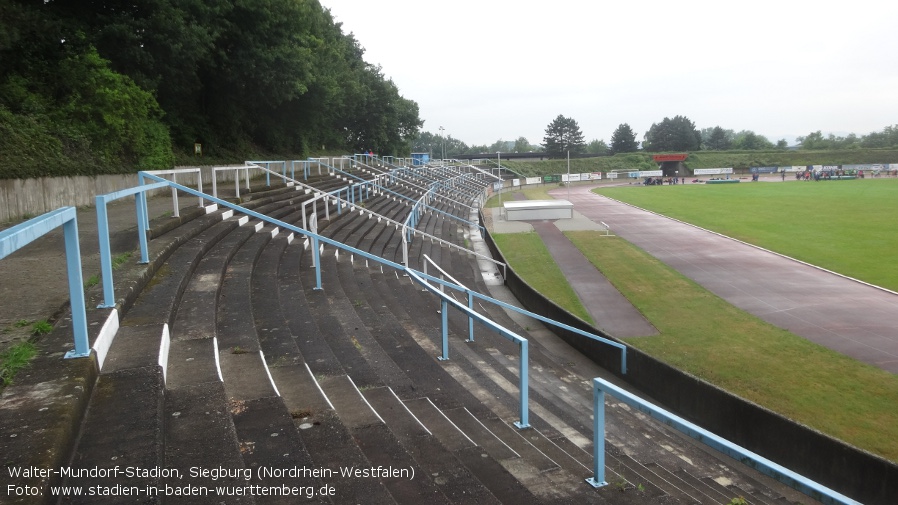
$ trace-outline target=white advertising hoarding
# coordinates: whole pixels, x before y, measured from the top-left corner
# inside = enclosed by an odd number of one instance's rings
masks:
[[[733,170],[732,166],[727,168],[718,168],[696,169],[693,171],[694,175],[708,175],[729,174],[733,174]]]

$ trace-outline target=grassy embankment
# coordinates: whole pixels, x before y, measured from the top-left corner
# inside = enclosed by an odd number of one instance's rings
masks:
[[[832,165],[878,163],[898,163],[898,150],[890,149],[853,149],[849,150],[817,151],[704,151],[690,153],[685,163],[688,169],[733,167],[737,172],[744,173],[752,166]],[[571,173],[647,170],[657,169],[657,164],[652,159],[652,153],[639,152],[592,158],[570,159]],[[567,159],[562,159],[536,161],[518,161],[502,160],[502,166],[524,177],[567,173]]]
[[[682,369],[757,403],[821,431],[894,461],[898,459],[898,377],[829,350],[769,324],[732,306],[622,239],[599,238],[595,232],[567,232],[568,236],[584,254],[659,330],[659,336],[626,339],[629,343]],[[797,205],[793,218],[818,234],[793,237],[797,245],[806,246],[811,238],[836,232],[836,237],[851,237],[841,251],[850,253],[855,235],[838,235],[839,229],[828,231],[832,224],[814,218],[827,203],[823,195],[829,195],[854,209],[864,209],[859,200],[877,201],[872,196],[888,190],[873,187],[864,181],[838,182],[841,188],[813,187],[813,183],[747,185],[715,187],[695,186],[695,190],[705,190],[705,194],[693,193],[689,186],[674,186],[668,206],[659,209],[671,214],[677,202],[694,205],[708,216],[716,217],[732,201],[740,201],[731,190],[770,191],[747,199],[739,205],[750,206],[752,198],[759,207],[778,207],[777,194],[789,200],[799,198],[791,191],[804,190],[816,205]],[[526,267],[525,246],[519,242],[510,248],[496,239],[515,271]],[[663,200],[656,188],[634,188],[618,189],[629,197]],[[549,284],[568,284],[556,276],[532,282],[525,272],[524,277],[541,291]],[[746,230],[765,229],[764,224],[780,220],[758,218],[760,223],[745,226]],[[877,209],[894,215],[896,202],[890,207]],[[888,181],[869,181],[883,184],[881,188],[896,187]],[[863,186],[874,188],[854,193]],[[863,254],[869,260],[876,258],[871,254]]]

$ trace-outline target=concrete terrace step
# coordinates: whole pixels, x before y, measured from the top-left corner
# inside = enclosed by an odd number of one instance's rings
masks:
[[[254,477],[250,483],[274,487],[287,486],[291,488],[302,488],[298,495],[276,496],[256,499],[259,503],[292,504],[300,500],[304,503],[330,503],[328,492],[322,493],[322,489],[329,485],[328,479],[313,472],[296,474],[289,471],[296,469],[315,470],[315,464],[308,452],[300,434],[286,406],[280,397],[272,397],[250,400],[232,402],[232,416],[243,460],[246,468],[252,469]]]
[[[216,379],[219,370],[212,367],[214,355],[211,340],[203,343],[203,339],[211,339],[217,335],[215,324],[218,305],[217,301],[222,289],[224,276],[231,261],[239,252],[249,250],[243,247],[251,240],[252,247],[261,247],[272,237],[263,226],[262,233],[258,233],[255,226],[247,225],[235,229],[200,260],[196,273],[192,276],[180,303],[172,330],[173,336],[171,381],[174,386],[202,382]],[[297,200],[277,200],[259,208],[273,211],[274,215],[281,216],[295,208]],[[288,197],[293,196],[286,192],[280,192]],[[245,258],[240,257],[238,263],[244,262]]]
[[[444,414],[482,449],[487,454],[494,459],[530,492],[541,500],[558,498],[544,471],[539,469],[549,467],[548,458],[542,457],[534,461],[527,460],[506,442],[503,437],[511,440],[507,433],[498,434],[492,431],[465,408],[443,410]],[[517,442],[513,441],[517,447],[522,447]],[[529,449],[525,455],[531,456]]]
[[[139,473],[125,480],[103,476],[88,476],[92,469],[138,468],[151,469],[163,467],[164,457],[163,433],[164,427],[162,411],[164,386],[161,368],[156,366],[130,369],[101,375],[95,387],[88,412],[82,423],[79,441],[69,466],[76,475],[85,472],[84,477],[72,477],[65,480],[61,485],[110,488],[116,484],[126,482],[128,486],[136,486],[142,489],[162,484],[159,476],[149,473]],[[85,497],[66,500],[66,503],[120,503],[121,496]],[[142,502],[154,502],[147,496],[142,496]]]
[[[219,344],[219,358],[226,389],[229,397],[246,400],[274,395],[275,392],[268,378],[268,373],[260,356],[259,340],[252,317],[247,317],[251,312],[250,286],[252,270],[262,249],[271,239],[270,234],[259,233],[246,242],[236,254],[234,260],[227,267],[219,299],[216,330]]]
[[[320,336],[319,329],[307,297],[314,286],[314,279],[310,285],[306,285],[303,279],[308,279],[306,273],[314,274],[308,263],[310,254],[303,254],[299,262],[290,261],[288,266],[278,268],[277,287],[282,317],[286,322],[297,347],[312,372],[324,376],[338,375],[344,373],[342,367],[331,349]]]
[[[238,487],[246,484],[246,472],[253,470],[245,466],[241,453],[241,447],[232,418],[232,411],[239,410],[240,404],[235,402],[229,405],[223,386],[219,381],[167,390],[165,404],[165,449],[166,453],[165,467],[179,469],[185,473],[184,479],[166,478],[165,484],[175,487],[188,485]],[[201,477],[191,478],[187,473],[190,468],[205,469],[227,469],[229,474],[222,478]],[[230,497],[228,503],[256,503],[251,497]],[[166,502],[190,503],[189,499],[170,499]]]
[[[434,482],[445,496],[453,503],[498,503],[498,501],[481,482],[464,467],[454,454],[441,444],[439,440],[407,407],[389,388],[375,388],[365,391],[364,396],[383,419],[390,430],[405,449]]]
[[[398,503],[414,503],[419,502],[450,503],[436,485],[405,450],[385,425],[382,418],[373,409],[348,376],[326,378],[320,381],[321,387],[334,406],[337,414],[343,422],[372,466],[378,466],[403,472],[401,475],[382,477],[381,481]]]
[[[324,345],[330,350],[336,362],[333,364],[354,378],[361,387],[374,387],[383,385],[382,381],[365,357],[365,349],[359,341],[355,333],[360,330],[344,328],[341,319],[345,315],[333,310],[329,297],[326,291],[333,288],[333,282],[321,290],[306,294],[310,310],[319,329],[319,334],[310,337],[321,340],[316,345]],[[322,372],[316,363],[310,363],[311,370],[317,375]],[[351,306],[351,302],[346,301],[341,304]],[[323,263],[329,261],[322,258]]]
[[[438,408],[433,403],[428,397],[405,400],[402,402],[421,423],[427,427],[429,432],[438,438],[447,449],[454,452],[479,446],[469,437]]]
[[[329,472],[328,479],[337,492],[332,498],[334,504],[356,504],[360,503],[383,504],[393,504],[397,503],[384,483],[378,479],[358,478],[349,474],[344,474],[340,469],[357,469],[370,468],[373,464],[360,449],[353,432],[346,426],[333,410],[322,410],[313,415],[314,422],[294,418],[294,424],[298,427],[301,438],[313,462],[313,467]]]
[[[171,329],[175,340],[186,340],[200,338],[211,338],[214,334],[214,317],[218,298],[225,269],[242,244],[257,232],[251,227],[243,226],[233,230],[211,250],[201,258],[194,274],[191,278],[178,306],[176,315]]]

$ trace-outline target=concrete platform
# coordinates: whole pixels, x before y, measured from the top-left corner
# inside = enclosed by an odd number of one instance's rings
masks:
[[[535,220],[542,219],[568,219],[573,218],[573,204],[565,200],[519,200],[504,202],[505,218],[509,221]]]

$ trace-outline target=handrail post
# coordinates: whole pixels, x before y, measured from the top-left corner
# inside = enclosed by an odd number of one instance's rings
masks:
[[[520,421],[513,423],[520,429],[525,429],[530,427],[529,422],[529,380],[528,375],[529,363],[528,340],[522,339],[520,342],[520,362],[519,366],[520,386]]]
[[[203,194],[202,173],[202,169],[198,169],[197,173],[197,177],[198,191]],[[199,205],[197,206],[201,207],[204,207],[204,198],[202,197],[198,197]]]
[[[409,266],[409,259],[408,257],[409,253],[408,242],[405,237],[405,225],[403,231],[402,243],[403,249],[403,264],[407,269]]]
[[[469,333],[469,337],[468,342],[474,342],[474,320],[473,316],[469,315],[468,319]],[[473,302],[474,298],[472,292],[468,289],[468,309],[474,310],[473,306]]]
[[[438,357],[438,360],[442,361],[449,360],[448,333],[448,303],[445,299],[441,298],[441,311],[442,333],[442,356]]]
[[[594,419],[593,426],[594,430],[593,455],[593,470],[594,476],[585,480],[595,488],[603,487],[608,484],[605,479],[605,409],[604,391],[600,388],[598,380],[593,379],[593,401],[594,411],[593,415]]]
[[[95,197],[95,204],[97,211],[98,235],[100,258],[101,274],[103,286],[104,300],[97,308],[111,308],[115,306],[111,252],[109,233],[107,208],[105,195],[99,195]]]
[[[69,285],[71,310],[75,349],[67,352],[65,358],[89,357],[90,349],[87,326],[85,300],[77,222],[74,209],[72,209],[72,218],[63,224],[68,281]]]
[[[317,236],[314,236],[312,241],[313,245],[313,260],[316,271],[316,285],[314,290],[322,290],[321,271],[320,253],[319,246],[319,242]]]
[[[179,206],[177,190],[173,185],[170,191],[172,191],[173,209],[173,217],[179,217]],[[176,173],[172,173],[172,182],[177,183],[176,179],[177,175]]]
[[[138,236],[141,252],[141,264],[145,264],[149,263],[147,239],[147,231],[148,229],[146,203],[146,192],[142,191],[136,194],[137,215],[138,227]]]
[[[138,173],[139,186],[143,186],[145,184],[144,180],[144,176],[142,173]],[[148,216],[145,216],[145,221],[144,221],[147,228],[149,228],[149,225]]]

